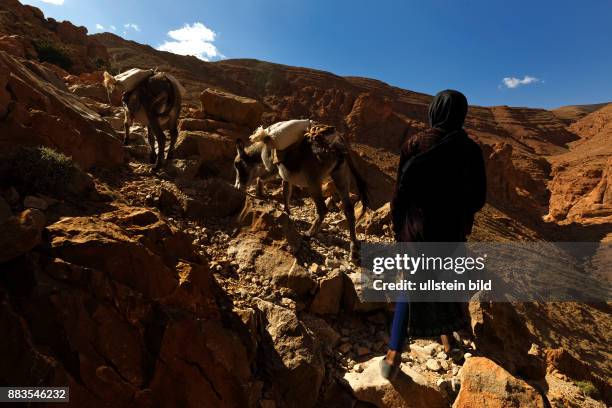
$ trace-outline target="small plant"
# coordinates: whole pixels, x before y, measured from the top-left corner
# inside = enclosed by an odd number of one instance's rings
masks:
[[[33,44],[38,54],[39,61],[44,62],[48,62],[52,64],[56,65],[66,70],[68,70],[72,67],[73,63],[69,56],[65,52],[65,51],[57,47],[53,44],[46,40],[41,40],[39,41],[35,41]]]
[[[594,399],[598,399],[599,393],[597,389],[592,382],[588,381],[575,381],[574,383],[581,391],[584,395],[590,397]]]
[[[52,196],[61,196],[79,189],[82,183],[87,183],[88,176],[79,169],[69,157],[48,147],[21,147],[4,157],[0,159],[0,183],[15,186],[23,195],[34,194],[44,194]]]

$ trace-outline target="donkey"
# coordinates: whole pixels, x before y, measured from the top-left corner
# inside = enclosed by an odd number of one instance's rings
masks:
[[[317,216],[310,228],[306,233],[306,237],[312,237],[320,231],[324,218],[328,211],[322,191],[322,184],[329,176],[336,186],[336,190],[342,201],[344,213],[348,223],[350,238],[350,251],[352,259],[357,259],[359,252],[359,242],[356,236],[354,207],[350,199],[351,175],[355,180],[357,189],[364,208],[369,208],[367,187],[364,180],[357,170],[352,158],[348,143],[341,134],[335,132],[322,140],[306,137],[301,141],[281,152],[282,159],[273,164],[275,153],[263,142],[258,142],[246,147],[240,139],[236,140],[237,154],[234,161],[236,172],[236,180],[235,187],[239,189],[246,189],[263,163],[267,169],[273,169],[275,165],[283,182],[283,188],[284,208],[286,213],[290,214],[289,203],[294,185],[302,188],[306,188],[316,207]]]
[[[124,145],[129,145],[130,128],[134,121],[147,126],[147,137],[150,148],[150,162],[155,164],[153,171],[157,171],[163,167],[166,138],[163,130],[168,130],[170,135],[170,144],[167,155],[166,160],[172,160],[175,146],[178,135],[178,122],[181,109],[184,90],[178,81],[172,76],[162,72],[158,72],[139,83],[134,89],[123,94],[122,101],[125,113],[124,126],[125,133],[124,138]],[[108,91],[113,92],[115,85],[115,78],[105,72],[104,77],[104,84]],[[155,141],[159,150],[155,151]]]

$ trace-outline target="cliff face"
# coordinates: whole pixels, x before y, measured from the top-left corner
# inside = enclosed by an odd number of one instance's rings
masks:
[[[329,214],[322,234],[308,241],[301,236],[314,215],[314,206],[297,191],[290,217],[276,203],[281,194],[275,177],[265,183],[266,198],[255,198],[232,188],[236,137],[245,140],[255,126],[280,120],[306,117],[337,126],[349,139],[378,211],[366,214],[358,226],[359,238],[371,242],[390,242],[389,204],[401,141],[427,127],[427,109],[431,96],[393,87],[379,81],[251,60],[208,62],[158,51],[107,33],[88,36],[84,28],[45,18],[38,9],[9,0],[0,3],[0,292],[0,327],[6,335],[0,341],[0,382],[17,385],[70,385],[74,405],[95,407],[216,406],[291,407],[374,405],[400,407],[418,400],[422,406],[469,406],[485,398],[505,408],[512,400],[528,406],[546,406],[542,395],[519,377],[547,383],[546,397],[562,405],[596,407],[604,403],[584,396],[572,381],[588,381],[595,386],[599,400],[610,402],[609,308],[604,305],[572,304],[471,304],[470,313],[474,338],[463,343],[464,351],[485,356],[455,363],[431,339],[416,339],[404,357],[406,373],[416,380],[395,388],[378,376],[376,358],[386,352],[389,312],[383,304],[362,303],[358,295],[359,268],[347,261],[348,236],[341,210]],[[547,109],[471,106],[465,128],[482,147],[488,174],[489,202],[477,216],[472,240],[605,240],[612,220],[612,105]],[[117,95],[106,96],[99,64],[112,71],[154,67],[174,73],[188,90],[175,158],[160,175],[151,176],[144,128],[133,127],[131,146],[120,146],[123,121]],[[41,39],[52,45],[41,56]],[[224,92],[201,91],[211,87]]]
[[[551,195],[549,216],[554,219],[585,224],[610,224],[612,220],[612,159],[612,103],[585,116],[570,125],[569,129],[581,138],[572,143],[568,152],[551,158],[554,164],[553,171],[553,178],[550,184]]]

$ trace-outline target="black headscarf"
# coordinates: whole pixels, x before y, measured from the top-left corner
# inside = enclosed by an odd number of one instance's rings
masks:
[[[429,107],[429,122],[431,127],[441,129],[447,133],[461,129],[466,118],[468,107],[468,103],[466,98],[461,92],[453,90],[444,90],[437,94],[432,101]]]

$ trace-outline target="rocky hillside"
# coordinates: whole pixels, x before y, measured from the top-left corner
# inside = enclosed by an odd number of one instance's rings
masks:
[[[573,143],[568,151],[550,159],[554,165],[552,174],[553,178],[550,185],[551,196],[549,217],[566,222],[577,222],[584,225],[600,224],[609,225],[612,221],[612,150],[612,104],[608,104],[571,124],[569,129],[581,138]]]
[[[611,404],[610,305],[470,303],[471,333],[461,333],[463,358],[452,361],[433,338],[415,338],[403,354],[403,372],[393,384],[379,378],[377,364],[386,349],[392,305],[363,303],[358,296],[359,267],[348,261],[348,237],[344,218],[332,200],[322,233],[308,241],[302,236],[314,216],[314,207],[302,192],[295,193],[291,218],[280,209],[280,183],[274,176],[265,181],[263,197],[233,189],[234,139],[245,139],[257,125],[290,118],[307,117],[337,126],[349,138],[378,210],[366,213],[357,227],[361,241],[390,242],[389,200],[400,143],[406,137],[427,127],[426,112],[431,96],[396,88],[372,79],[336,76],[330,73],[251,60],[230,60],[211,63],[163,52],[108,34],[89,36],[84,28],[45,18],[39,10],[12,0],[0,3],[0,328],[0,383],[15,385],[70,386],[71,405],[98,407],[474,407],[486,402],[495,407],[603,407]],[[486,241],[534,240],[609,240],[612,210],[610,145],[612,105],[591,108],[566,111],[505,107],[470,107],[467,131],[484,148],[489,184],[488,204],[478,216],[472,239]],[[101,67],[115,72],[134,67],[157,67],[174,73],[188,89],[187,105],[183,111],[175,159],[159,175],[151,175],[144,129],[134,125],[130,146],[122,147],[123,118],[116,94],[109,99],[101,84]]]
[[[608,103],[598,103],[600,104],[577,105],[572,105],[560,107],[553,110],[552,111],[557,117],[569,124],[576,121],[589,114],[604,107]]]

